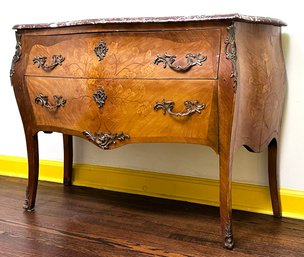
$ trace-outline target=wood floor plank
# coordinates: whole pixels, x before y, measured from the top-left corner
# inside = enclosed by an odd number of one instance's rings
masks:
[[[267,256],[272,257],[289,256],[304,257],[304,221],[289,219],[276,219],[270,216],[237,211],[233,212],[233,219],[235,232],[236,246],[232,252],[222,248],[219,223],[219,212],[218,208],[195,204],[106,191],[79,187],[65,187],[59,184],[43,182],[39,182],[36,210],[30,213],[22,210],[26,180],[6,177],[0,177],[0,232],[0,257],[34,257],[38,256],[79,257],[93,257],[97,256],[110,257],[148,257],[152,256],[161,257],[196,257],[200,256],[231,257]]]

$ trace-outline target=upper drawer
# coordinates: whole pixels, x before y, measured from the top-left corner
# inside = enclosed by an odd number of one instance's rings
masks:
[[[32,46],[29,55],[29,62],[26,71],[26,75],[66,77],[101,78],[192,78],[216,79],[219,59],[220,39],[220,29],[205,29],[203,30],[175,31],[139,32],[125,32],[95,33],[64,35],[44,36],[30,36],[29,40]],[[62,58],[57,58],[53,56],[62,56]]]

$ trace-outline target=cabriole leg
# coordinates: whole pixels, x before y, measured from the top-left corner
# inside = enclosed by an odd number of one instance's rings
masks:
[[[72,183],[72,175],[73,157],[73,143],[72,136],[70,135],[63,134],[63,138],[64,154],[64,185],[66,186],[70,186]]]
[[[220,209],[221,229],[224,242],[224,247],[231,250],[234,246],[234,241],[232,229],[232,217],[231,194],[231,182],[232,156],[227,155],[223,154],[220,154]]]
[[[39,168],[39,161],[38,142],[38,138],[37,133],[33,135],[32,136],[30,133],[26,134],[27,151],[28,157],[28,186],[26,192],[26,199],[23,208],[28,211],[32,211],[34,210],[36,197],[38,182]]]
[[[272,206],[274,217],[281,217],[282,215],[281,208],[281,204],[279,192],[278,179],[277,158],[277,140],[273,139],[268,146],[268,171],[269,183]]]

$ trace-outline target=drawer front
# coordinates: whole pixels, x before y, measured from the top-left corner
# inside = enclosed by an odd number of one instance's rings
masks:
[[[61,131],[65,129],[78,135],[86,131],[92,135],[96,133],[106,133],[113,134],[123,132],[131,137],[124,143],[141,142],[178,142],[199,143],[209,145],[217,151],[217,92],[216,81],[207,81],[193,80],[188,82],[177,80],[113,80],[79,79],[62,79],[56,78],[26,77],[29,95],[37,126],[42,126],[44,130],[49,130]],[[188,101],[199,101],[188,105],[184,103]],[[42,100],[43,96],[48,96],[47,103]]]
[[[91,78],[196,78],[213,79],[217,78],[217,73],[219,57],[220,41],[220,29],[206,29],[204,30],[176,31],[140,32],[123,32],[79,34],[46,36],[32,36],[30,39],[32,46],[29,55],[29,61],[26,72],[27,75]]]

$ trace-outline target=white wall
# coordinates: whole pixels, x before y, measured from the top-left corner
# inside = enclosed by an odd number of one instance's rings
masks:
[[[288,76],[288,92],[283,121],[282,137],[280,155],[280,175],[281,187],[286,188],[304,190],[304,156],[302,148],[304,144],[304,50],[304,41],[302,9],[299,5],[300,1],[285,2],[276,0],[260,1],[225,0],[193,1],[163,1],[158,0],[150,1],[118,1],[60,1],[56,0],[48,1],[39,1],[29,0],[21,1],[0,1],[0,30],[1,34],[0,47],[0,110],[1,123],[0,128],[0,155],[21,156],[26,157],[26,146],[21,121],[9,79],[9,71],[15,45],[14,31],[10,28],[16,23],[35,23],[106,17],[159,16],[233,13],[238,12],[245,14],[275,17],[288,22],[288,27],[283,28],[283,44]],[[130,145],[111,151],[101,151],[93,145],[80,139],[75,139],[75,162],[96,164],[164,172],[211,178],[218,178],[218,159],[216,154],[206,147],[195,145],[169,144],[140,144]],[[257,154],[250,153],[241,148],[236,154],[234,163],[233,176],[235,181],[247,182],[257,184],[267,184],[267,153]],[[55,160],[62,160],[62,146],[61,135],[57,134],[48,135],[40,134],[40,155],[42,159]]]

